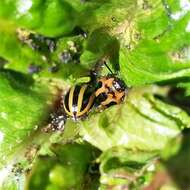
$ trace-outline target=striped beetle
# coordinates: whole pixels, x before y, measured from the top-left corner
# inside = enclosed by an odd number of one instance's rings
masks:
[[[66,94],[61,96],[60,105],[57,113],[51,116],[51,122],[45,130],[47,132],[49,131],[62,130],[64,129],[64,125],[67,119],[70,118],[76,121],[81,119],[85,119],[88,114],[93,107],[97,107],[104,108],[110,107],[111,105],[118,104],[122,102],[125,96],[128,89],[123,81],[117,77],[113,73],[107,76],[97,77],[97,72],[91,72],[91,78],[90,82],[86,83],[79,84],[75,86],[73,86],[68,90]],[[110,70],[106,63],[105,66]]]

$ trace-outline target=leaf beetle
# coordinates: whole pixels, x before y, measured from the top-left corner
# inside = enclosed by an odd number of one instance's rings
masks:
[[[49,126],[45,130],[46,132],[59,130],[63,130],[67,119],[70,118],[75,121],[81,120],[85,119],[88,114],[92,108],[96,108],[98,107],[104,109],[116,104],[118,104],[122,102],[127,94],[128,88],[122,80],[114,75],[113,73],[105,76],[98,77],[97,71],[91,71],[90,78],[91,79],[89,82],[80,84],[73,86],[67,91],[65,95],[61,95],[60,104],[58,110],[55,114],[51,114],[51,120]],[[111,71],[105,62],[104,63],[107,68]]]

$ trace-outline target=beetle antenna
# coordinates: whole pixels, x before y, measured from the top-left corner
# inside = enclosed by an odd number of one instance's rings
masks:
[[[112,74],[114,74],[107,64],[105,60],[104,63],[107,68],[110,72]]]

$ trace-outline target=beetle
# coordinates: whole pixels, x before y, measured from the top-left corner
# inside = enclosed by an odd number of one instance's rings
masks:
[[[110,105],[118,104],[122,102],[125,96],[126,92],[126,86],[124,82],[120,79],[118,77],[111,75],[107,75],[109,76],[102,77],[99,79],[98,80],[99,85],[97,89],[95,91],[95,95],[97,103],[101,106],[106,108],[107,107],[112,106]]]
[[[92,71],[90,76],[91,80],[89,82],[75,85],[70,88],[66,93],[66,94],[61,96],[60,102],[60,106],[56,114],[51,115],[51,122],[46,131],[64,130],[64,125],[67,119],[70,118],[76,121],[85,119],[93,107],[95,108],[100,107],[98,108],[104,109],[109,107],[115,104],[119,104],[123,101],[128,89],[124,82],[120,78],[116,77],[113,73],[102,77],[98,77],[96,71]],[[105,64],[108,68],[110,67]]]
[[[62,99],[62,101],[63,109],[67,116],[72,118],[73,120],[77,121],[77,120],[85,117],[91,109],[94,104],[95,96],[94,90],[93,89],[90,84],[86,83],[82,84],[71,87],[67,93]]]

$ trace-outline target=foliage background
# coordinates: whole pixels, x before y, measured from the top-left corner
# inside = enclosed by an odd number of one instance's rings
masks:
[[[0,0],[0,7],[0,164],[0,186],[2,190],[33,189],[51,190],[66,189],[101,189],[139,189],[148,190],[161,189],[184,190],[190,188],[189,180],[190,152],[189,129],[190,125],[189,106],[190,85],[189,81],[190,73],[189,53],[190,33],[190,2],[186,0],[81,0],[24,0]],[[84,81],[88,81],[89,70],[94,68],[97,61],[106,57],[110,67],[130,88],[126,99],[123,104],[111,107],[101,112],[93,109],[85,121],[74,123],[70,120],[66,124],[64,132],[44,133],[42,129],[48,125],[49,116],[54,108],[54,103],[59,93],[59,89],[66,92],[69,86]],[[107,71],[104,67],[99,75],[107,75]]]

